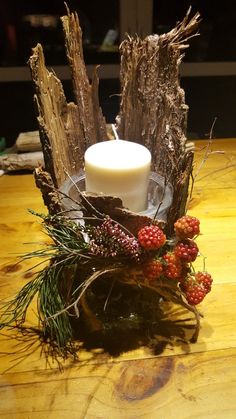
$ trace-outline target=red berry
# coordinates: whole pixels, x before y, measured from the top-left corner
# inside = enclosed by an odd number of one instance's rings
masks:
[[[158,259],[151,259],[147,261],[146,261],[143,267],[143,272],[146,278],[150,280],[154,280],[159,278],[163,272],[163,266],[160,260]]]
[[[200,233],[200,221],[195,217],[194,217],[186,215],[179,219],[175,222],[174,227],[176,233],[178,237],[184,239],[188,238],[192,238]]]
[[[195,278],[198,284],[202,285],[205,290],[206,293],[210,292],[211,288],[211,287],[213,280],[211,276],[211,275],[206,272],[198,272],[195,274]]]
[[[185,291],[185,295],[187,300],[189,304],[194,305],[196,305],[200,303],[204,298],[206,294],[206,292],[204,288],[200,285],[196,284],[191,284]]]
[[[168,253],[164,255],[163,258],[165,262],[164,271],[165,276],[171,279],[176,279],[180,277],[182,272],[182,265],[180,259],[176,257],[177,256],[173,253]]]
[[[175,247],[174,251],[175,255],[184,261],[189,262],[194,262],[198,254],[199,250],[195,242],[187,239],[181,242],[178,242]]]
[[[158,249],[164,245],[166,241],[166,237],[162,230],[157,226],[155,225],[149,225],[151,226],[146,226],[139,230],[138,235],[138,240],[141,246],[145,249],[149,250],[153,250]]]

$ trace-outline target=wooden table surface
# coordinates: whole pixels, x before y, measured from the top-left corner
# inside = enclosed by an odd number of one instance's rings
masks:
[[[81,352],[80,362],[67,362],[61,372],[56,362],[48,366],[45,359],[41,354],[40,345],[36,338],[21,340],[15,338],[15,331],[2,331],[0,337],[0,417],[7,418],[113,418],[181,419],[190,418],[236,418],[236,318],[235,314],[236,296],[236,139],[213,140],[212,151],[196,180],[189,213],[200,219],[202,235],[198,238],[198,246],[206,257],[207,268],[214,278],[214,287],[199,308],[203,315],[198,343],[166,348],[161,355],[155,356],[145,347],[124,353],[116,358],[97,352]],[[36,217],[27,212],[27,207],[39,212],[45,212],[40,193],[35,186],[33,176],[29,174],[15,175],[11,174],[0,177],[0,298],[13,296],[29,279],[31,274],[27,271],[33,262],[27,261],[15,265],[17,255],[40,247],[47,239],[41,230],[41,225]],[[196,144],[195,166],[197,171],[206,151],[206,142],[198,140]],[[36,323],[33,308],[31,315],[32,325]]]

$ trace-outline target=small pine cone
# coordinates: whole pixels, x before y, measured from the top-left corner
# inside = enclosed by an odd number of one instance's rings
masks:
[[[162,230],[157,226],[155,225],[149,225],[151,226],[146,226],[139,230],[138,235],[138,240],[140,244],[144,249],[149,250],[156,250],[163,246],[164,245],[166,241],[166,237]]]
[[[182,239],[192,238],[200,233],[200,222],[196,217],[185,215],[176,221],[174,225],[174,228],[177,236]]]
[[[194,241],[187,239],[183,241],[177,243],[174,250],[175,255],[182,260],[186,262],[193,262],[197,258],[199,250],[198,247]]]
[[[172,279],[177,279],[181,277],[182,271],[182,265],[180,259],[176,257],[177,256],[173,253],[169,252],[163,256],[164,262],[164,275],[169,278]]]
[[[150,259],[144,263],[143,267],[143,271],[145,278],[149,280],[153,280],[157,279],[162,275],[163,271],[163,266],[160,260],[161,259]]]
[[[186,299],[190,305],[196,305],[200,303],[204,298],[206,294],[206,292],[203,286],[197,284],[193,284],[186,288],[185,293]]]
[[[206,293],[210,292],[213,280],[211,276],[211,275],[206,272],[198,272],[195,274],[195,278],[198,284],[200,284],[204,288]]]

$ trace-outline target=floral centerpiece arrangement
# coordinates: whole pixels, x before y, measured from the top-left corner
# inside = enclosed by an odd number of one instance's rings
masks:
[[[196,307],[211,289],[212,281],[211,275],[205,271],[195,271],[193,263],[200,253],[195,240],[200,233],[200,221],[196,218],[186,214],[193,163],[193,148],[186,142],[187,106],[184,100],[184,93],[179,84],[178,70],[187,42],[198,26],[199,14],[190,19],[190,9],[182,22],[167,34],[149,36],[143,40],[129,37],[121,44],[121,91],[120,112],[116,119],[116,129],[121,139],[134,141],[147,147],[152,155],[152,171],[161,175],[164,180],[164,191],[159,200],[154,216],[133,212],[124,207],[121,198],[85,192],[72,178],[83,169],[85,151],[91,145],[101,141],[109,141],[110,135],[98,101],[98,79],[96,70],[90,85],[83,60],[82,35],[77,15],[68,11],[67,16],[62,17],[67,55],[71,69],[76,103],[67,103],[60,80],[46,69],[41,45],[35,48],[29,62],[35,87],[39,127],[46,168],[39,168],[35,170],[36,185],[40,187],[49,215],[39,215],[51,242],[43,249],[24,256],[24,258],[41,257],[49,263],[24,286],[13,299],[1,306],[1,327],[20,326],[24,324],[29,306],[36,296],[40,337],[55,351],[64,357],[76,353],[82,342],[88,346],[108,348],[107,340],[119,342],[119,336],[133,335],[138,343],[155,347],[161,339],[173,342],[177,339],[195,342],[199,335],[200,315]],[[170,184],[174,195],[164,217],[159,217],[166,188]],[[63,191],[63,184],[70,179],[76,193],[72,197]],[[192,313],[191,319],[184,319],[184,313]],[[65,207],[65,198],[69,204]]]

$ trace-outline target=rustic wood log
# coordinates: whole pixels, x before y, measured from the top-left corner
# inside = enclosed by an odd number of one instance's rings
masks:
[[[179,68],[183,55],[183,50],[188,47],[187,40],[194,35],[200,21],[198,12],[193,18],[189,19],[190,9],[183,20],[168,34],[147,36],[144,40],[129,37],[120,45],[121,59],[121,68],[120,72],[121,86],[121,95],[120,112],[116,119],[117,129],[120,138],[138,142],[146,146],[152,152],[152,170],[164,176],[166,180],[172,183],[174,191],[174,201],[169,214],[168,221],[173,221],[184,213],[187,196],[186,191],[192,167],[191,163],[193,158],[192,151],[186,148],[186,135],[188,107],[185,103],[185,94],[179,83]]]
[[[8,154],[0,156],[0,169],[7,171],[28,170],[33,170],[39,166],[43,166],[44,164],[43,153],[39,151],[40,152],[34,152],[17,154],[13,153],[14,154]]]

